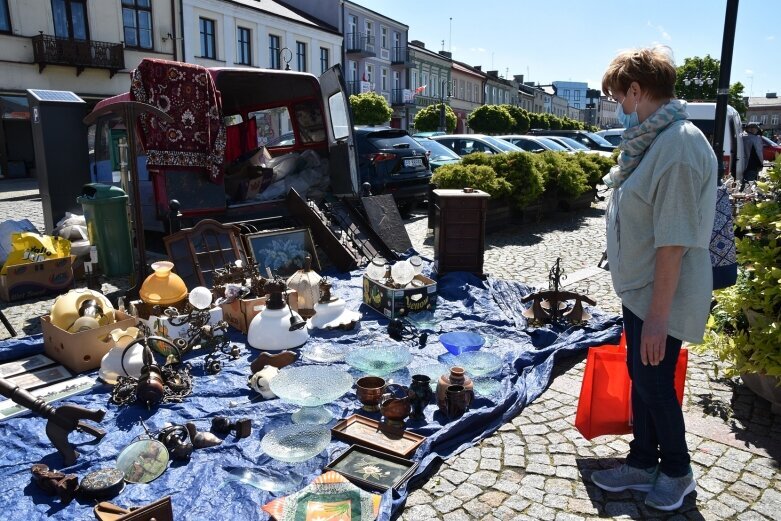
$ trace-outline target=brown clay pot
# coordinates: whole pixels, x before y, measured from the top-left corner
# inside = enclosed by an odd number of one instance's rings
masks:
[[[473,397],[473,383],[471,379],[465,375],[465,370],[461,367],[452,367],[449,374],[443,374],[438,381],[436,395],[438,408],[442,413],[447,415],[447,410],[446,395],[448,386],[453,385],[462,385],[466,391],[470,394],[470,398]]]

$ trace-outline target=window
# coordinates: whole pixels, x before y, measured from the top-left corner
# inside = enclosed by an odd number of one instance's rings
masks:
[[[247,28],[239,27],[237,29],[237,48],[238,54],[237,59],[237,63],[244,65],[252,65],[251,40],[251,30]]]
[[[459,84],[459,98],[464,100],[466,99],[465,92],[465,81],[460,79]],[[454,94],[455,96],[455,91]]]
[[[355,49],[359,48],[359,44],[360,42],[357,33],[358,20],[356,16],[350,14],[348,17],[348,40],[349,40],[347,44],[349,49]]]
[[[134,47],[146,49],[152,49],[152,27],[151,0],[122,0],[122,12],[123,20],[125,45],[129,47]]]
[[[216,59],[215,36],[215,22],[216,21],[204,18],[200,18],[200,31],[201,53],[202,58]]]
[[[771,125],[776,126],[779,124],[779,116],[778,114],[774,114],[772,115],[771,116]]]
[[[575,91],[574,92],[574,97],[575,101],[580,101],[580,99],[581,91],[577,90]]]
[[[387,27],[381,26],[381,46],[384,50],[388,48],[388,31]]]
[[[373,40],[373,22],[369,20],[365,20],[365,31],[367,40],[367,44],[371,44],[373,43],[372,38]]]
[[[393,42],[394,48],[398,50],[401,46],[400,32],[394,31],[393,34]]]
[[[569,98],[570,94],[570,90],[568,89],[564,89],[563,94],[563,95],[565,98]]]
[[[269,35],[269,65],[271,69],[280,69],[280,37],[276,35]]]
[[[400,89],[400,75],[398,71],[393,71],[393,88],[396,89]]]
[[[355,82],[358,81],[358,71],[357,62],[353,61],[349,61],[348,67],[350,72],[350,79]]]
[[[763,125],[767,124],[767,115],[763,114],[760,119],[760,123]]]
[[[298,41],[296,43],[296,51],[297,63],[298,71],[303,72],[307,72],[307,43]]]
[[[414,89],[420,86],[418,79],[418,72],[416,69],[411,71],[411,74],[410,79],[411,83],[410,88]]]
[[[457,93],[457,81],[456,79],[452,79],[451,89],[450,90],[448,94],[451,96],[456,97]]]
[[[55,36],[62,38],[66,38],[80,40],[89,40],[89,35],[86,0],[52,0],[52,10],[54,22]]]
[[[432,75],[431,80],[432,85],[431,92],[432,96],[437,97],[439,96],[439,87],[440,89],[439,79],[437,75]]]
[[[329,61],[329,49],[320,46],[320,63],[321,73],[325,72],[330,66]]]
[[[11,32],[10,14],[8,6],[7,0],[0,0],[0,32]]]
[[[381,90],[383,91],[387,91],[388,89],[388,69],[382,67],[381,72]]]
[[[579,102],[575,102],[574,105],[574,107],[578,109],[580,108],[580,104]]]
[[[374,69],[372,64],[366,64],[365,69],[365,81],[367,81],[371,83],[373,83],[374,78],[373,73]]]
[[[423,86],[427,86],[425,91],[424,92],[428,95],[431,91],[431,86],[427,84],[429,83],[428,78],[429,80],[428,73],[426,72],[422,72],[421,75],[421,85]]]

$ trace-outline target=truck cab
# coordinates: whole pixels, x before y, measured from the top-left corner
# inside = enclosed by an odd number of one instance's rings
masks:
[[[318,77],[302,72],[247,68],[207,68],[217,92],[218,107],[225,127],[226,143],[223,167],[227,175],[232,168],[265,148],[274,161],[287,163],[286,174],[293,175],[310,168],[305,180],[291,178],[264,196],[265,192],[245,198],[236,195],[228,174],[222,184],[211,181],[205,169],[176,166],[147,166],[143,148],[140,144],[136,149],[138,185],[144,230],[165,233],[170,199],[179,201],[182,218],[192,221],[208,218],[229,222],[286,214],[284,199],[289,187],[295,187],[304,198],[352,197],[359,193],[357,158],[352,132],[352,116],[338,64]],[[119,184],[120,163],[119,140],[128,133],[118,111],[97,117],[90,133],[94,136],[90,167],[93,182]],[[100,102],[92,112],[104,113],[117,103],[131,100],[129,92]],[[286,179],[268,179],[272,184]],[[144,142],[138,130],[138,143]]]

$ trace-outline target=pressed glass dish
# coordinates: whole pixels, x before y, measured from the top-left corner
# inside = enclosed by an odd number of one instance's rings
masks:
[[[500,357],[492,353],[480,351],[472,351],[470,352],[465,352],[457,356],[453,357],[454,364],[464,368],[469,375],[475,377],[479,377],[495,373],[501,368],[503,362]]]
[[[269,457],[284,462],[293,463],[305,461],[315,456],[324,450],[330,442],[331,438],[330,430],[326,426],[309,424],[292,424],[277,428],[265,435],[261,442],[261,448]]]
[[[404,368],[411,362],[412,357],[407,348],[395,346],[384,346],[382,347],[358,348],[348,353],[345,360],[347,364],[354,368],[371,375],[382,376]]]
[[[333,401],[341,396],[351,389],[353,382],[352,376],[344,370],[328,366],[303,366],[283,369],[270,382],[271,391],[284,401],[300,405],[301,409],[292,415],[293,423],[326,424],[334,418],[322,405]]]
[[[343,361],[345,357],[346,349],[344,345],[338,344],[310,344],[301,349],[303,359],[311,362],[320,363],[333,363]]]
[[[465,331],[448,332],[439,336],[439,340],[445,347],[448,351],[454,355],[459,355],[464,352],[475,351],[479,350],[485,344],[485,339],[477,333]]]

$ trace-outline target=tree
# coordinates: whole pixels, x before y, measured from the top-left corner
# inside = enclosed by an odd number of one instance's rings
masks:
[[[354,123],[358,125],[376,125],[388,122],[392,115],[393,111],[384,97],[374,92],[368,92],[350,96],[350,103],[353,113]]]
[[[440,124],[440,108],[442,104],[433,104],[424,108],[417,113],[414,118],[414,127],[419,132],[426,132],[439,130]],[[445,112],[446,128],[448,133],[452,133],[456,129],[457,118],[454,112],[450,106],[445,104]]]
[[[511,132],[517,134],[523,134],[527,133],[530,127],[530,123],[531,121],[528,112],[523,108],[513,105],[502,105],[503,108],[504,106],[513,118],[515,123],[511,129]]]
[[[515,125],[515,121],[506,108],[498,105],[482,105],[471,112],[468,118],[468,123],[470,127],[478,133],[493,134],[505,134],[511,132],[512,127]]]
[[[745,120],[747,107],[744,98],[744,85],[740,82],[736,82],[730,86],[728,97],[729,99],[729,104],[735,108],[743,120]]]
[[[715,101],[719,75],[720,66],[720,62],[708,55],[703,58],[698,57],[684,58],[684,64],[677,68],[677,75],[675,89],[677,97],[689,101]]]

